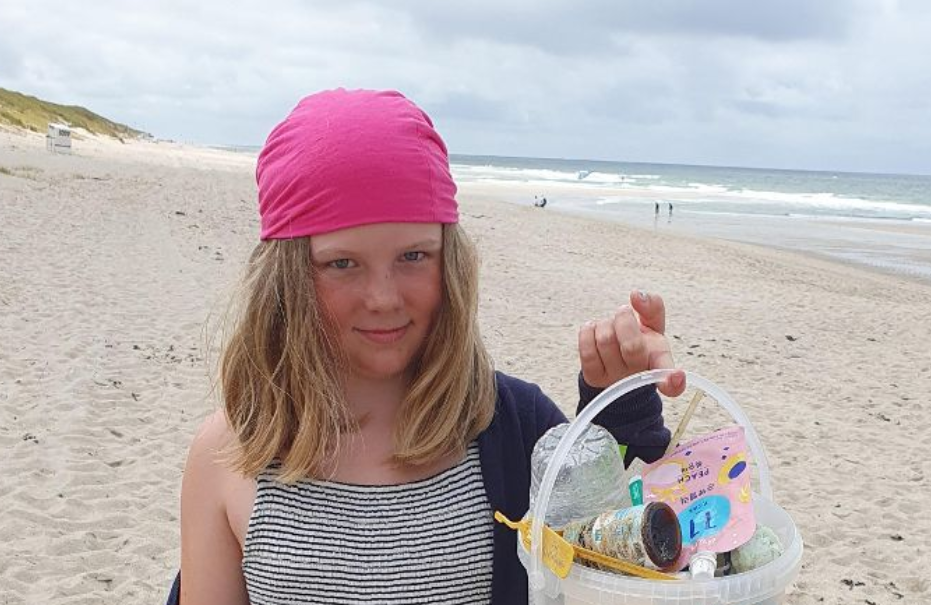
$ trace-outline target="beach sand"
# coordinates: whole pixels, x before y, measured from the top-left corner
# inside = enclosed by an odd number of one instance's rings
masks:
[[[253,157],[168,143],[120,143],[91,137],[76,142],[73,156],[46,154],[42,137],[0,133],[0,544],[0,604],[162,603],[179,562],[179,487],[187,446],[201,419],[215,408],[209,368],[217,353],[214,332],[257,234]],[[482,252],[481,318],[484,335],[499,369],[538,384],[571,415],[576,403],[576,332],[583,321],[608,315],[635,287],[664,295],[668,310],[668,332],[678,365],[710,379],[728,391],[749,416],[768,453],[776,500],[793,516],[805,540],[803,567],[788,604],[915,604],[931,602],[931,518],[921,513],[931,496],[931,461],[920,451],[931,438],[931,421],[923,408],[931,392],[931,286],[810,257],[763,248],[635,228],[501,202],[499,192],[472,183],[460,191],[462,221]],[[689,436],[726,421],[711,404],[703,404]],[[673,427],[686,401],[667,401],[667,423]],[[531,199],[533,194],[514,188],[512,199]]]

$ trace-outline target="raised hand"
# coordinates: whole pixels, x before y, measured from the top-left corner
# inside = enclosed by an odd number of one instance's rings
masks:
[[[592,387],[605,388],[621,379],[642,371],[674,367],[670,346],[665,336],[665,307],[661,296],[636,290],[630,293],[630,303],[620,307],[611,318],[586,322],[579,331],[579,352],[583,378]],[[678,370],[657,386],[661,393],[671,397],[679,396],[685,389],[685,374]]]

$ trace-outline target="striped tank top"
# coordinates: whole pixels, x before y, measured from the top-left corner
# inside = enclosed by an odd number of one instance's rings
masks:
[[[275,481],[273,473],[265,472],[258,477],[256,497],[245,540],[242,566],[251,605],[320,603],[333,604],[406,604],[429,603],[489,604],[491,593],[493,546],[493,521],[482,478],[477,443],[471,443],[464,461],[432,477],[401,485],[368,486],[311,480],[285,485]]]

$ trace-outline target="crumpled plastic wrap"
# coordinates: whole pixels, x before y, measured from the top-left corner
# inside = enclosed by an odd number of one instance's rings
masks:
[[[560,529],[572,520],[593,517],[605,511],[627,507],[631,505],[625,477],[624,464],[617,442],[607,430],[597,425],[590,425],[575,443],[558,474],[550,499],[545,521],[551,528]],[[542,478],[560,440],[570,426],[567,422],[551,428],[539,439],[534,448],[531,461],[530,509],[534,507]]]
[[[769,527],[758,525],[750,540],[731,552],[731,561],[734,573],[743,573],[760,567],[778,558],[785,550],[775,532]]]

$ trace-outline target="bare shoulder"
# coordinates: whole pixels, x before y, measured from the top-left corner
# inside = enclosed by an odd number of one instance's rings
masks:
[[[182,512],[193,509],[225,519],[241,548],[244,543],[256,492],[255,478],[245,476],[231,466],[230,454],[235,451],[236,437],[223,412],[219,410],[205,419],[192,442],[182,484]]]
[[[199,428],[190,446],[185,472],[183,491],[189,486],[212,487],[208,490],[197,489],[197,491],[208,491],[218,496],[223,493],[213,488],[228,482],[236,474],[229,466],[227,458],[231,447],[235,442],[235,437],[222,411],[217,411],[206,418]]]
[[[196,433],[192,446],[192,450],[196,448],[203,448],[222,449],[234,442],[234,435],[225,415],[222,410],[218,410],[206,417]]]
[[[205,419],[192,442],[184,472],[181,494],[181,528],[182,590],[182,602],[191,605],[214,603],[247,604],[248,600],[241,568],[242,546],[236,524],[231,521],[230,511],[238,511],[248,505],[248,490],[234,490],[236,485],[248,486],[248,481],[231,468],[229,461],[230,446],[235,443],[235,436],[222,412],[216,412]]]

